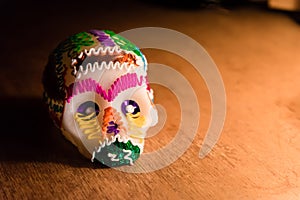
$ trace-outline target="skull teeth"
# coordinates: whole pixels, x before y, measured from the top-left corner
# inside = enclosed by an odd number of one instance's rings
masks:
[[[110,138],[105,138],[101,143],[100,141],[100,145],[97,147],[95,147],[95,150],[92,155],[91,161],[93,162],[95,157],[96,152],[97,153],[100,153],[102,148],[107,147],[105,146],[109,146],[114,143],[118,138],[118,142],[120,142],[127,143],[129,140],[127,137],[121,137],[120,135],[116,135],[111,137],[111,140],[108,139]],[[138,146],[142,151],[143,146],[140,144],[135,143],[134,141],[130,140],[131,143],[136,146]]]
[[[128,141],[128,139],[124,137],[119,136],[121,135],[117,135],[110,138],[112,139],[110,140],[107,138],[104,139],[104,141],[100,142],[100,144],[97,150],[96,150],[98,153],[102,150],[100,149],[106,146],[110,146],[113,143],[118,139],[119,142],[122,142],[127,143]]]

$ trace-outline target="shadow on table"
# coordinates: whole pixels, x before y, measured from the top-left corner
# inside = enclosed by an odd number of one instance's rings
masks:
[[[12,161],[13,162],[50,162],[66,164],[75,167],[94,167],[94,164],[80,154],[76,147],[66,140],[60,132],[53,124],[41,99],[33,98],[20,99],[14,98],[0,98],[2,110],[2,130],[0,136],[0,162]]]

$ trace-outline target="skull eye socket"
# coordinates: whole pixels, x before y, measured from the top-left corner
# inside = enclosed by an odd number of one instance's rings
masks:
[[[135,115],[139,113],[140,111],[139,105],[134,101],[132,100],[126,100],[122,103],[121,107],[123,114],[131,114]]]
[[[92,101],[87,101],[83,103],[77,108],[77,114],[78,112],[81,116],[82,117],[86,117],[87,120],[93,119],[94,118],[99,114],[100,110],[100,109],[97,103],[96,103]]]

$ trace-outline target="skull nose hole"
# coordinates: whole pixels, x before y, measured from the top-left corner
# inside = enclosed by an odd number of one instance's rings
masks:
[[[112,134],[113,133],[115,135],[119,133],[120,132],[119,127],[120,126],[113,121],[110,121],[108,124],[107,129],[107,133]]]
[[[107,136],[118,135],[116,134],[121,134],[122,130],[126,130],[124,128],[120,114],[114,108],[110,106],[110,107],[105,108],[104,111],[102,127],[103,134]]]

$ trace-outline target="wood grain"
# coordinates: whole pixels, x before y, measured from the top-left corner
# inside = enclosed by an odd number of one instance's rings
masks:
[[[137,1],[106,3],[95,1],[90,3],[78,4],[68,1],[64,3],[52,1],[43,6],[39,3],[26,3],[4,2],[6,10],[0,14],[3,20],[1,42],[2,46],[1,57],[0,90],[3,119],[2,126],[7,128],[0,133],[0,199],[165,199],[268,200],[300,200],[300,135],[300,101],[299,78],[300,26],[284,12],[273,11],[263,7],[236,7],[232,9],[206,8],[187,10]],[[149,62],[159,62],[171,66],[183,74],[190,82],[196,92],[201,113],[199,128],[190,146],[181,157],[170,165],[157,171],[146,173],[126,173],[116,169],[101,169],[94,165],[79,154],[76,148],[69,143],[52,124],[41,102],[41,75],[49,53],[60,40],[71,34],[93,28],[108,29],[118,32],[143,26],[157,26],[177,30],[193,38],[205,48],[217,65],[223,78],[227,97],[227,115],[221,138],[211,153],[203,159],[198,158],[200,147],[208,127],[211,113],[209,93],[202,77],[195,75],[195,71],[187,61],[173,54],[156,50],[145,49]],[[146,152],[152,152],[168,144],[176,134],[180,118],[178,103],[169,89],[153,84],[156,94],[156,102],[165,106],[168,116],[165,127],[158,134],[146,140]]]

